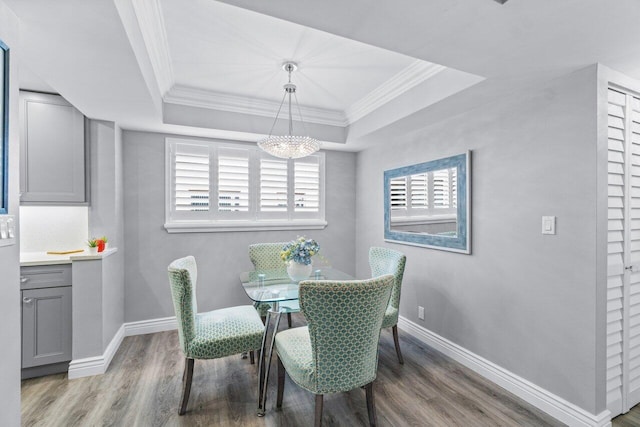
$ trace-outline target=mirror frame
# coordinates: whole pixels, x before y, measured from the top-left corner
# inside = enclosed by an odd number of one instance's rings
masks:
[[[9,164],[8,157],[8,121],[9,99],[9,49],[7,45],[0,40],[0,46],[3,56],[1,65],[3,72],[2,79],[0,79],[1,83],[0,93],[2,105],[2,114],[0,118],[0,136],[2,139],[0,142],[0,214],[8,214],[8,168]]]
[[[471,254],[471,219],[470,204],[471,184],[470,180],[471,172],[471,150],[466,153],[413,165],[390,170],[384,171],[384,241],[424,247],[467,254]],[[407,175],[411,175],[449,168],[456,168],[457,174],[457,233],[455,237],[398,231],[392,231],[391,226],[390,195],[390,185],[391,179]]]

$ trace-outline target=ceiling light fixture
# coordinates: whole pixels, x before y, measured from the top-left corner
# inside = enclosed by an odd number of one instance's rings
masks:
[[[285,91],[273,124],[269,133],[269,136],[258,141],[258,146],[267,153],[280,158],[294,159],[307,156],[319,150],[320,146],[320,142],[313,137],[293,135],[292,102],[292,95],[294,96],[300,119],[306,134],[306,130],[296,95],[296,85],[291,82],[291,73],[297,69],[297,64],[293,62],[285,62],[282,67],[288,74],[288,83],[283,86]],[[285,100],[288,96],[289,118],[288,135],[272,136],[272,133]]]

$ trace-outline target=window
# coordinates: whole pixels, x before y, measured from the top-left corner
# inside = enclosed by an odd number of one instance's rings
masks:
[[[166,138],[166,175],[167,199],[165,228],[170,232],[240,231],[275,229],[320,229],[326,226],[324,215],[324,153],[318,153],[301,159],[291,160],[275,158],[250,145],[171,138]]]
[[[389,203],[392,218],[402,218],[419,220],[440,219],[455,215],[457,204],[457,185],[456,168],[448,168],[405,176],[390,178]]]

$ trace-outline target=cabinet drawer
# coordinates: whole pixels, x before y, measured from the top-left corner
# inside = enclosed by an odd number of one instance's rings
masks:
[[[71,286],[72,282],[72,277],[71,264],[61,264],[57,265],[37,266],[21,267],[20,286],[22,290],[66,286]]]

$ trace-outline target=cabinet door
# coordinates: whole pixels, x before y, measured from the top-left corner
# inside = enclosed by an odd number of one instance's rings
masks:
[[[65,287],[37,289],[22,291],[22,367],[24,368],[67,361],[71,360],[71,326],[71,287]]]
[[[82,114],[60,96],[22,91],[20,95],[21,108],[20,113],[21,130],[20,134],[21,152],[21,171],[20,175],[21,203],[57,203],[64,204],[85,202],[85,169],[84,118]]]

